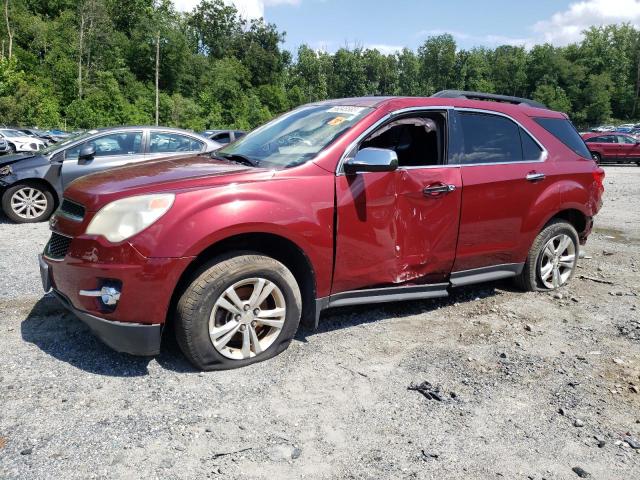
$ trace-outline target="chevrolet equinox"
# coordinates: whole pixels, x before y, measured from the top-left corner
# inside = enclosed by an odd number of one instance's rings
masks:
[[[428,98],[377,97],[333,100],[306,105],[284,114],[217,152],[156,160],[85,176],[71,183],[50,223],[52,235],[40,259],[42,284],[113,349],[138,355],[158,354],[164,324],[173,320],[178,343],[189,360],[201,370],[236,368],[270,358],[287,348],[300,324],[316,327],[322,310],[330,307],[440,297],[466,285],[512,277],[524,291],[546,291],[564,286],[575,272],[580,245],[585,243],[602,202],[604,171],[599,168],[567,116],[528,99],[459,91],[445,91]]]

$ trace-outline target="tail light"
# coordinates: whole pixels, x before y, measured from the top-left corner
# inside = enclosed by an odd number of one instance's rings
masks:
[[[593,176],[594,180],[599,187],[604,188],[603,184],[605,176],[605,172],[602,168],[598,167],[594,172],[593,170]]]

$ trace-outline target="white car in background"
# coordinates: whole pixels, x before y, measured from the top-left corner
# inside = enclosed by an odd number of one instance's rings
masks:
[[[28,136],[22,132],[12,129],[0,129],[0,138],[4,139],[7,144],[7,153],[24,152],[36,152],[46,147],[45,143],[41,140],[33,137]]]

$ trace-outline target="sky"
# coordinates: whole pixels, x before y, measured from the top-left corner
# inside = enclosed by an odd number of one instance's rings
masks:
[[[452,33],[460,49],[478,46],[494,47],[505,44],[530,46],[547,42],[560,46],[581,40],[581,31],[590,26],[627,22],[640,27],[640,0],[509,0],[254,0],[224,0],[234,4],[242,16],[249,18],[264,17],[266,21],[274,23],[287,34],[284,47],[294,52],[302,43],[317,49],[332,52],[342,47],[378,48],[382,53],[391,53],[405,47],[416,49],[427,37],[444,33]],[[200,0],[173,0],[178,10],[190,11]]]

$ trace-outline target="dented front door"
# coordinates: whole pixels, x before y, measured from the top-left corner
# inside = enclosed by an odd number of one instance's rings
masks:
[[[337,222],[336,257],[332,293],[336,293],[378,286],[392,286],[407,283],[441,283],[447,280],[454,262],[461,202],[461,177],[459,167],[424,167],[400,169],[394,172],[366,173],[350,176],[340,175],[336,177]]]

